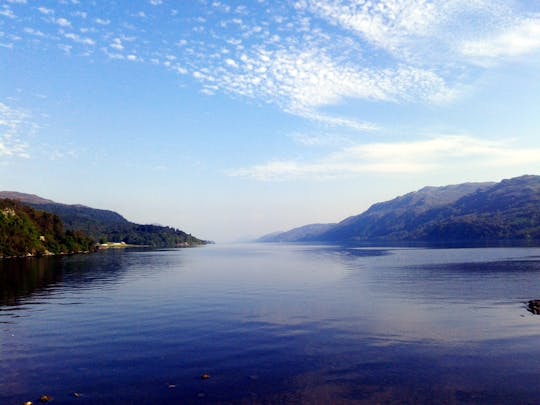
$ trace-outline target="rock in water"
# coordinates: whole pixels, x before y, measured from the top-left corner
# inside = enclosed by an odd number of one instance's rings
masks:
[[[527,304],[527,310],[532,313],[536,315],[540,315],[540,300],[529,300]]]

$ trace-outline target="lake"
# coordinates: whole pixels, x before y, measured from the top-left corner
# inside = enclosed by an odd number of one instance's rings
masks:
[[[540,402],[540,317],[527,312],[525,302],[540,297],[540,248],[344,248],[329,246],[253,244],[249,245],[216,245],[190,249],[160,250],[111,250],[89,255],[3,261],[0,265],[0,404],[37,403],[41,394],[52,396],[55,404],[194,404],[217,403],[260,404],[290,403],[317,404],[531,404]]]

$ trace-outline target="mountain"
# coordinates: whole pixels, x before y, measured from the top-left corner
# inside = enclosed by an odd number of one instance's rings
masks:
[[[469,183],[440,187],[426,187],[389,201],[375,204],[362,214],[350,217],[321,232],[285,239],[290,242],[320,241],[325,242],[398,241],[424,241],[429,242],[494,240],[513,240],[540,239],[540,176],[527,175],[494,183]],[[281,241],[283,233],[272,236],[272,241]]]
[[[0,191],[0,199],[9,199],[19,201],[25,204],[44,204],[55,203],[51,200],[45,199],[36,195],[23,193],[12,191]]]
[[[95,242],[78,231],[64,231],[63,224],[58,216],[48,213],[36,210],[17,201],[6,199],[0,199],[0,258],[73,253],[90,251],[94,249]]]
[[[311,224],[295,228],[285,232],[276,232],[262,236],[255,241],[259,242],[293,242],[305,239],[311,239],[329,230],[337,224]]]
[[[0,198],[8,198],[15,199],[22,203],[35,209],[53,214],[60,217],[66,229],[72,231],[81,231],[95,240],[101,242],[124,242],[128,244],[145,245],[153,247],[173,247],[205,244],[206,242],[182,231],[171,227],[155,225],[141,225],[129,221],[119,214],[113,211],[92,208],[82,205],[71,205],[58,203],[34,195],[8,191],[1,191]]]

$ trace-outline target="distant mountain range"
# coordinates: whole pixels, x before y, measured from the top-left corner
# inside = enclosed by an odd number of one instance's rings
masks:
[[[71,231],[79,231],[98,242],[123,242],[127,244],[144,245],[154,247],[173,247],[198,245],[208,243],[178,229],[170,227],[155,225],[141,225],[129,221],[119,214],[113,211],[92,208],[81,205],[71,205],[58,203],[35,195],[9,191],[0,191],[0,199],[8,199],[17,201],[36,210],[57,215],[61,220],[65,229]]]
[[[439,187],[426,187],[388,201],[375,204],[362,214],[347,218],[337,224],[319,224],[307,225],[284,232],[267,235],[257,239],[261,242],[340,242],[344,243],[409,241],[442,242],[522,240],[540,240],[540,176],[527,175],[502,181],[498,183],[469,183]]]

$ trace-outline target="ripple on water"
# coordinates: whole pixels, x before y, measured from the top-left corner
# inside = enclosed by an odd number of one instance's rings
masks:
[[[237,247],[206,247],[202,249],[132,252],[128,251],[69,257],[58,260],[27,262],[28,268],[2,274],[0,288],[0,403],[21,403],[47,392],[59,403],[153,403],[160,401],[191,403],[463,403],[535,402],[540,395],[536,380],[540,373],[539,350],[536,344],[540,334],[540,318],[526,312],[525,301],[540,297],[540,256],[537,249],[341,249],[336,247],[245,245]],[[199,377],[205,372],[212,377],[204,381]],[[72,392],[82,393],[82,398],[74,398]]]

